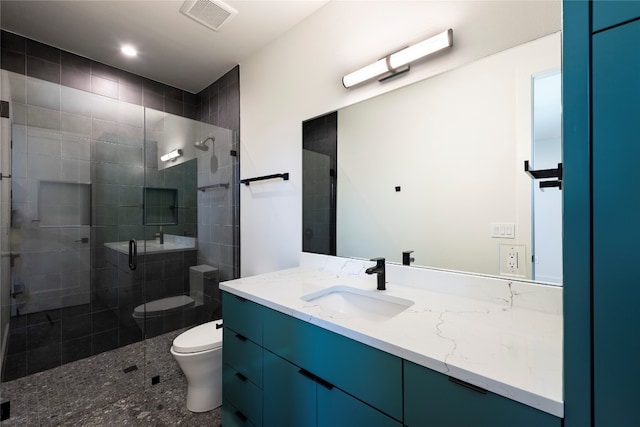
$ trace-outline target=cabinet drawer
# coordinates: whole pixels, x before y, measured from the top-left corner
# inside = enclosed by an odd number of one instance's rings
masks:
[[[239,410],[234,406],[228,402],[224,400],[222,410],[222,425],[225,427],[255,427],[255,425]]]
[[[262,345],[262,317],[263,307],[255,303],[228,293],[223,291],[223,318],[225,326],[233,330],[258,344]]]
[[[390,417],[334,387],[330,389],[318,384],[317,388],[318,416],[317,427],[323,427],[402,427],[402,423]]]
[[[262,424],[262,390],[246,378],[243,378],[242,375],[228,365],[223,364],[223,400],[232,405],[252,422],[255,426],[260,427]]]
[[[387,353],[273,310],[265,308],[263,315],[267,326],[263,332],[264,348],[299,366],[303,367],[315,375],[398,420],[402,420],[402,360]]]
[[[300,373],[300,368],[272,353],[265,350],[264,355],[264,405],[263,418],[265,426],[315,426],[317,417],[316,382]]]
[[[447,375],[442,374],[404,360],[405,402],[404,424],[408,427],[437,426],[449,425],[460,427],[472,427],[488,425],[495,427],[548,427],[561,425],[561,419],[549,414],[531,407],[489,392],[474,389],[457,382],[451,381]]]
[[[252,382],[260,388],[262,388],[262,348],[253,342],[226,326],[224,327],[223,351],[223,362],[231,367],[241,374],[245,376]]]

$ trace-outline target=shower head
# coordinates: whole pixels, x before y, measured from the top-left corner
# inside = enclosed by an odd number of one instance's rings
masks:
[[[209,148],[206,144],[207,140],[211,140],[212,145],[215,140],[215,138],[210,136],[211,137],[207,137],[202,140],[195,142],[194,145],[197,149],[199,149],[203,151],[208,151]]]

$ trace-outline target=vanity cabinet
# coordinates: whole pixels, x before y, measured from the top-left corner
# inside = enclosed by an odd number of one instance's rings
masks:
[[[223,392],[223,422],[225,426],[249,426],[394,427],[411,427],[470,426],[489,425],[493,427],[511,426],[560,427],[561,419],[528,406],[455,380],[449,377],[325,329],[223,292],[224,329],[223,357],[224,363]]]
[[[224,334],[223,349],[223,421],[224,425],[287,426],[364,426],[400,427],[402,417],[402,359],[321,328],[224,292],[223,297]]]
[[[516,426],[521,427],[560,427],[562,423],[560,418],[512,400],[487,391],[408,361],[404,361],[404,422],[407,427],[440,426],[472,427],[479,426],[506,427]]]
[[[223,345],[223,425],[228,426],[262,426],[263,381],[262,314],[265,309],[261,306],[249,301],[224,292],[223,297],[223,316],[224,322]]]
[[[305,369],[322,380],[342,390],[398,420],[402,420],[402,359],[330,331],[273,310],[266,309],[264,313],[265,328],[263,342],[264,348],[300,367]]]
[[[402,427],[401,423],[386,415],[330,384],[318,378],[310,372],[295,365],[271,352],[265,350],[264,355],[264,424],[270,426],[288,426],[349,427],[353,426]]]

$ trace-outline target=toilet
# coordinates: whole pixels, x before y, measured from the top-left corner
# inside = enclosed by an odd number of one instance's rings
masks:
[[[189,329],[176,337],[170,351],[172,355],[185,375],[188,384],[187,397],[187,409],[193,412],[206,412],[222,405],[222,320],[214,320]],[[218,269],[204,264],[190,267],[189,276],[189,295],[181,295],[158,299],[137,306],[132,315],[142,330],[145,330],[145,321],[149,322],[180,311],[204,305],[205,283],[210,290],[213,280],[216,284],[218,280]]]
[[[170,352],[185,375],[188,384],[187,397],[187,409],[193,412],[205,412],[216,408],[222,405],[222,343],[223,337],[222,320],[216,320],[192,328],[184,332],[174,339]]]
[[[188,295],[180,295],[156,300],[135,307],[134,311],[132,315],[141,330],[144,330],[145,320],[150,321],[155,318],[161,317],[185,309],[196,306],[196,301]]]
[[[160,318],[170,314],[191,308],[203,305],[204,297],[204,287],[205,281],[217,279],[218,269],[208,265],[203,264],[190,267],[189,276],[189,295],[182,295],[163,298],[141,304],[134,308],[132,316],[142,331],[145,331],[145,320],[153,323],[153,319]]]

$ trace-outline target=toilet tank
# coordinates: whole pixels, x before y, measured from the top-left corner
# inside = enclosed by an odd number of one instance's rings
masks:
[[[213,299],[219,299],[218,295],[219,291],[219,270],[216,268],[205,264],[190,267],[189,282],[190,295],[197,303],[202,304]]]

